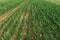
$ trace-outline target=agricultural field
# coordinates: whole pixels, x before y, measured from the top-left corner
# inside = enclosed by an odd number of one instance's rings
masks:
[[[60,0],[45,0],[47,1],[60,5]]]
[[[4,14],[4,13],[10,9],[12,10],[13,7],[15,7],[21,3],[21,1],[17,0],[7,0],[9,1],[6,0],[2,1],[4,0],[0,0],[0,15]]]
[[[53,2],[45,0],[0,0],[0,40],[60,40],[60,5],[57,4]]]

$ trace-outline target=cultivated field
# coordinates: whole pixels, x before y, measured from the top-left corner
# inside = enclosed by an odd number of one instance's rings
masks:
[[[59,4],[60,6],[60,0],[45,0],[56,4]]]
[[[9,0],[0,0],[0,2],[7,2],[11,0]]]
[[[58,5],[52,2],[44,0],[11,0],[7,2],[0,2],[0,40],[60,40],[60,5]]]

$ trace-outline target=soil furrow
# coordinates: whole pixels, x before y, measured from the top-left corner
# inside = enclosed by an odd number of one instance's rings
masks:
[[[21,35],[21,39],[19,40],[24,40],[24,35],[25,37],[27,29],[27,25],[28,15],[28,11],[26,10],[24,18],[24,24]]]
[[[34,35],[33,26],[33,22],[32,13],[32,9],[30,12],[30,40],[34,40]]]

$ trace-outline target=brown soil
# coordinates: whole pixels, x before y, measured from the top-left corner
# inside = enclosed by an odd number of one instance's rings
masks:
[[[34,40],[34,35],[33,26],[33,22],[32,13],[32,9],[30,12],[30,40]]]
[[[39,37],[40,35],[41,40],[44,40],[43,36],[43,32],[40,26],[40,24],[41,23],[37,22],[37,26],[39,31],[37,34],[38,34]]]
[[[19,40],[24,40],[24,35],[25,37],[27,29],[27,25],[28,15],[28,11],[26,9],[24,19],[24,24],[21,35],[21,39]]]

